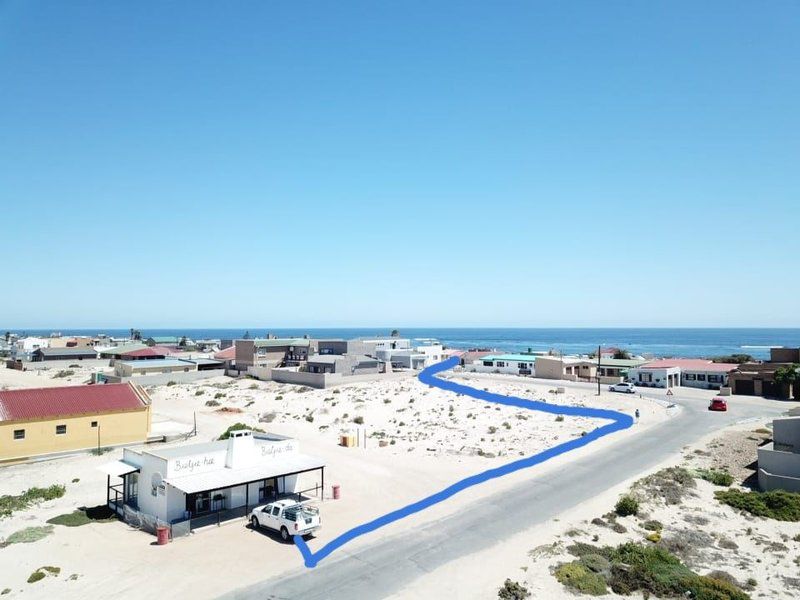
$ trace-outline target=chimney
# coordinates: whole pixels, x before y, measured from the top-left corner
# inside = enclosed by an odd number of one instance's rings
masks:
[[[225,467],[235,469],[245,468],[253,465],[255,461],[255,443],[252,430],[239,430],[231,432],[228,442]]]

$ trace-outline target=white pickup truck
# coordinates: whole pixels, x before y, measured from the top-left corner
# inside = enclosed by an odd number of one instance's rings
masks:
[[[284,499],[253,509],[250,514],[250,521],[253,529],[264,528],[271,529],[279,532],[283,541],[288,541],[292,535],[308,535],[322,527],[318,508],[288,499]]]

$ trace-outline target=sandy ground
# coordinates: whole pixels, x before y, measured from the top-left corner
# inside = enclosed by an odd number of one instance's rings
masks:
[[[221,377],[199,382],[147,388],[153,399],[154,421],[191,424],[196,415],[198,435],[187,443],[212,440],[235,421],[297,438],[303,452],[323,457],[327,461],[325,498],[321,502],[324,527],[309,544],[313,550],[349,528],[435,492],[458,479],[568,440],[605,422],[567,417],[560,422],[552,415],[492,405],[426,386],[413,379],[360,383],[331,390],[314,390],[291,385]],[[206,599],[296,567],[302,562],[296,548],[246,528],[242,519],[220,527],[212,527],[163,547],[153,546],[154,538],[119,522],[90,524],[75,528],[56,526],[52,535],[34,543],[13,545],[0,549],[0,590],[10,587],[12,596],[112,597],[137,594],[143,589],[162,589]],[[96,466],[121,456],[121,449],[100,457],[84,454],[43,462],[6,467],[0,471],[0,494],[17,494],[34,485],[66,484],[67,495],[0,520],[0,538],[81,506],[95,506],[105,501],[105,477]],[[664,406],[652,401],[604,391],[599,398],[590,390],[567,388],[565,394],[550,394],[555,384],[536,384],[514,377],[471,377],[467,384],[496,392],[562,404],[610,408],[631,414],[639,407],[642,419],[633,429],[608,436],[588,447],[616,443],[669,417]],[[463,505],[530,477],[526,471],[470,489],[444,503],[352,542],[361,545],[451,513]],[[31,387],[54,381],[60,385],[88,380],[88,372],[76,372],[73,382],[0,368],[0,386]],[[62,574],[31,584],[25,583],[31,572],[44,565],[60,566]],[[367,447],[345,448],[337,444],[342,433],[357,433]],[[562,456],[536,468],[540,470],[557,468],[570,458]],[[330,484],[341,484],[342,498],[333,502],[330,493]],[[317,483],[311,474],[301,483],[305,488]]]
[[[558,519],[521,532],[501,545],[452,562],[413,583],[395,597],[421,599],[448,592],[442,583],[457,576],[460,590],[471,589],[470,597],[494,598],[506,577],[521,583],[532,593],[532,598],[576,598],[574,594],[557,582],[551,571],[558,565],[575,559],[565,550],[571,543],[582,542],[598,545],[616,545],[630,541],[648,543],[645,538],[650,532],[641,527],[644,521],[652,519],[662,522],[664,539],[673,547],[683,548],[675,553],[699,575],[721,570],[746,587],[749,579],[757,583],[747,592],[754,598],[790,599],[800,597],[800,524],[769,520],[742,513],[718,502],[713,491],[725,489],[696,478],[696,487],[677,505],[667,505],[655,495],[646,499],[638,516],[618,517],[617,521],[628,530],[624,533],[617,533],[607,526],[593,524],[592,520],[610,512],[619,496],[635,488],[635,481],[631,480],[602,492],[593,500],[564,513]],[[669,460],[652,471],[679,465],[688,468],[724,468],[736,477],[734,485],[746,489],[753,480],[752,462],[756,459],[756,446],[768,435],[765,423],[748,423],[731,427],[685,449],[682,456]],[[610,592],[604,598],[642,598],[641,593],[623,597]],[[497,574],[495,581],[489,582],[486,573]]]

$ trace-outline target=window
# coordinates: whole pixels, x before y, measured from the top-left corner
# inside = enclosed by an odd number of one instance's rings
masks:
[[[496,365],[498,367],[506,367],[505,362],[501,361],[498,361]]]
[[[704,374],[697,374],[697,380],[700,381],[705,381],[706,379],[706,375]]]
[[[93,428],[97,428],[98,426],[98,422],[96,421],[92,421],[91,423],[91,427]]]
[[[278,516],[278,515],[280,511],[280,507],[278,506],[274,506],[272,512],[272,516]]]
[[[483,366],[489,367],[493,366],[493,365],[492,361],[483,361]]]
[[[687,381],[695,381],[696,379],[696,375],[692,373],[685,373],[684,375],[684,379]]]
[[[63,425],[57,425],[56,428],[56,434],[59,435],[63,435],[67,433],[67,428],[66,424],[61,424]]]
[[[519,363],[519,368],[522,369],[526,369],[528,368],[528,364],[526,363]]]
[[[13,439],[16,440],[20,440],[25,439],[25,429],[18,429],[13,431]]]
[[[709,376],[708,374],[708,382],[713,383],[721,383],[722,381],[722,377],[723,376],[719,375],[710,374]]]

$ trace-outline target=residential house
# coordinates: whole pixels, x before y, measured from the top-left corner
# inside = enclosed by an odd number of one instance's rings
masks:
[[[729,373],[736,369],[739,365],[730,363],[716,363],[707,359],[690,359],[679,358],[675,359],[663,359],[647,362],[629,370],[629,380],[635,384],[647,387],[669,388],[679,386],[684,386],[705,389],[718,389],[728,385]]]
[[[769,361],[745,363],[737,366],[729,375],[729,385],[732,389],[732,394],[771,397],[783,399],[800,396],[800,383],[794,383],[794,391],[789,386],[775,381],[775,374],[778,369],[800,363],[800,348],[771,348]]]
[[[103,384],[0,391],[0,461],[14,460],[119,445],[144,443],[147,439],[151,425],[150,398],[141,387],[131,384]]]
[[[263,339],[236,340],[234,348],[236,349],[235,360],[237,370],[246,372],[249,367],[273,367],[297,365],[306,360],[312,350],[316,351],[316,346],[307,338],[269,338]]]
[[[362,355],[344,354],[340,355],[332,354],[318,354],[308,358],[305,369],[309,373],[339,373],[345,375],[376,373],[380,372],[382,363],[378,359]]]
[[[522,354],[489,354],[475,361],[470,365],[466,365],[466,369],[470,371],[497,373],[503,373],[519,375],[533,375],[535,371],[535,363],[538,358],[537,356]]]
[[[31,362],[58,361],[72,360],[79,361],[86,359],[97,360],[97,353],[92,347],[82,347],[78,348],[74,347],[50,347],[46,348],[39,348],[31,353]]]

